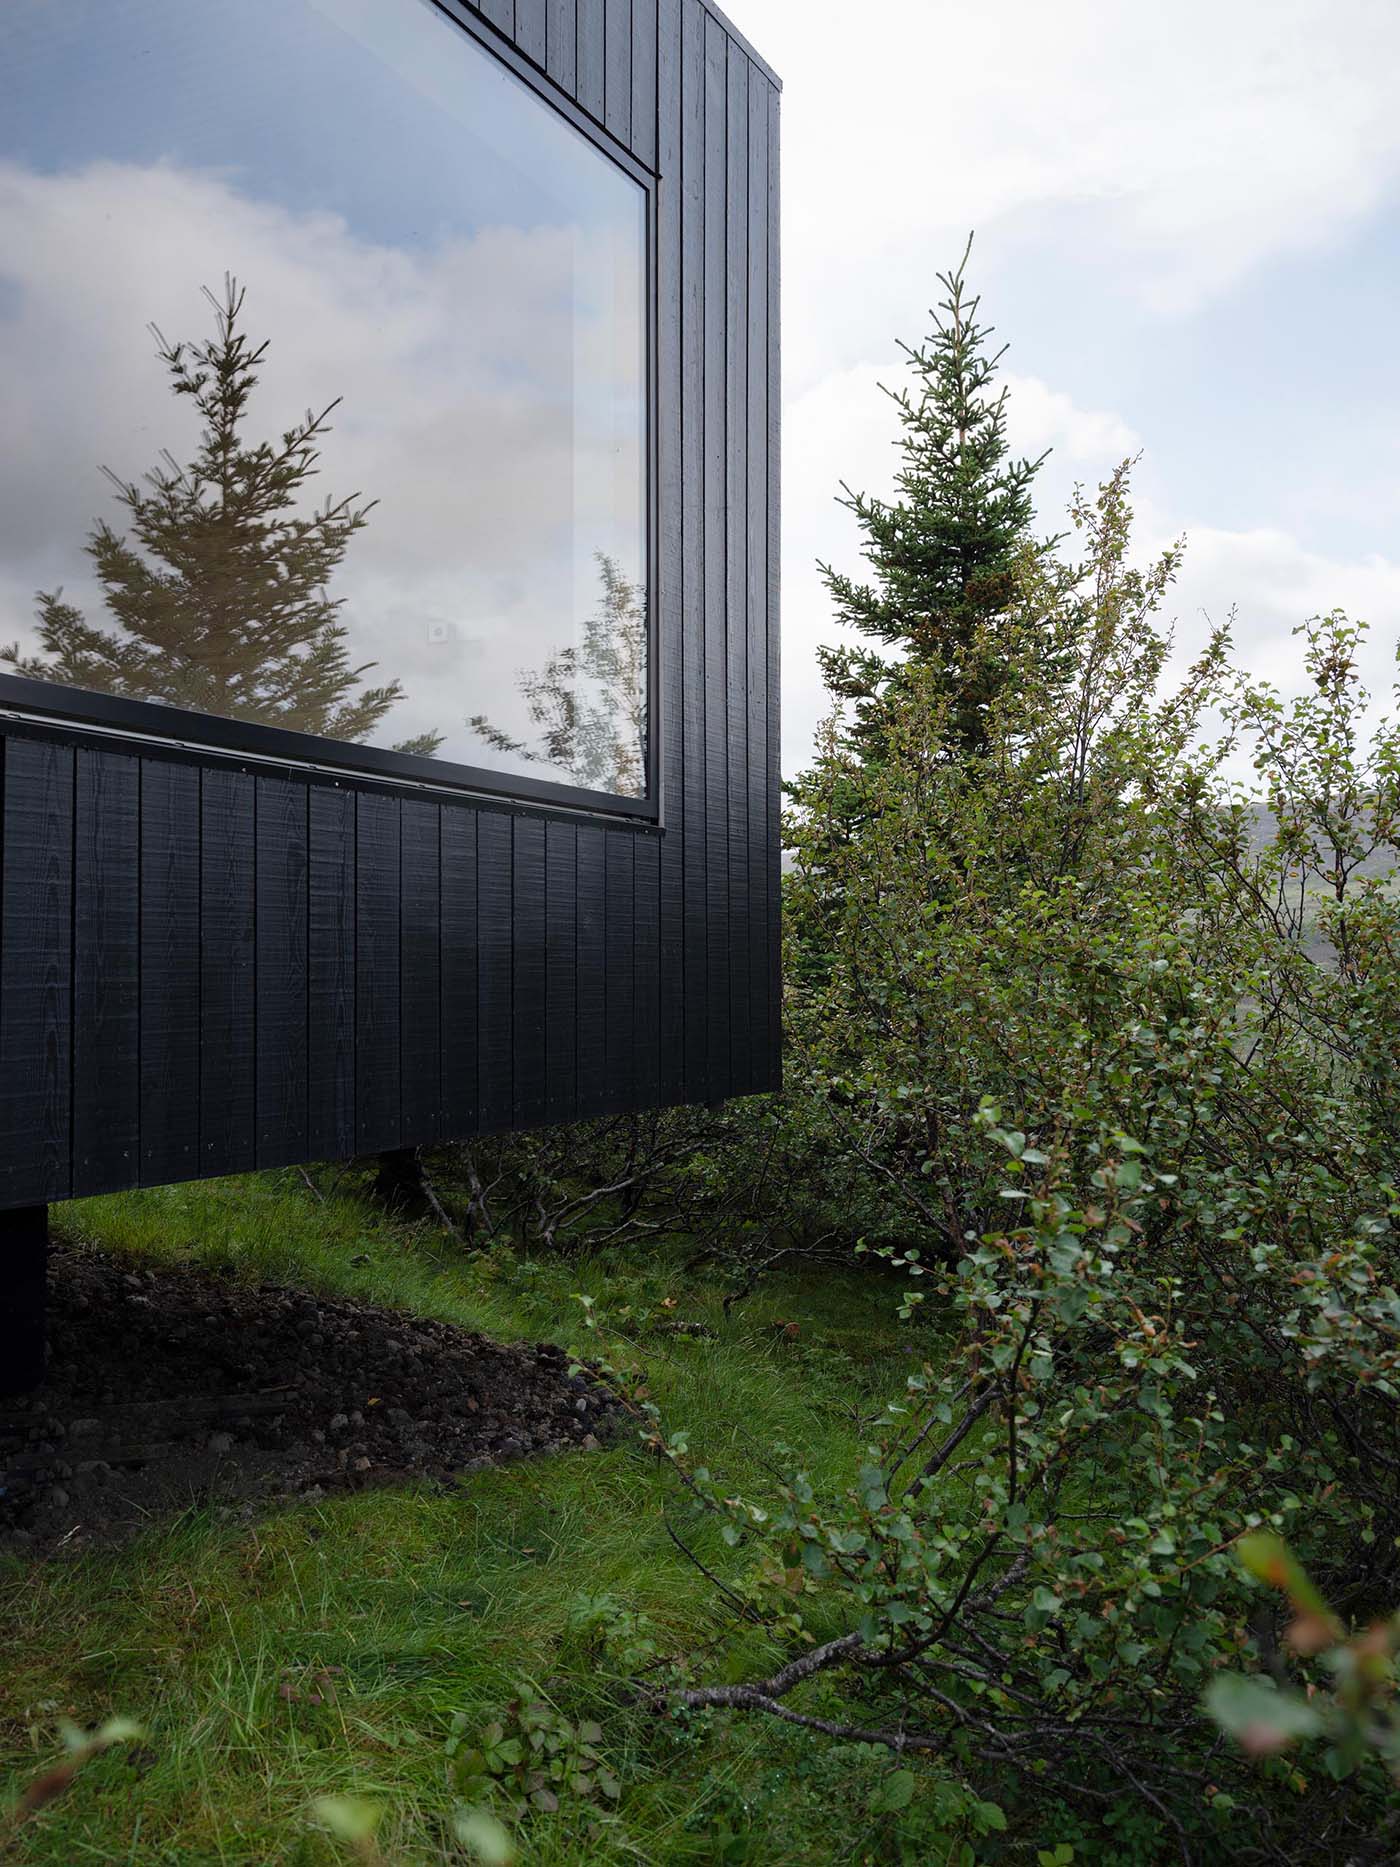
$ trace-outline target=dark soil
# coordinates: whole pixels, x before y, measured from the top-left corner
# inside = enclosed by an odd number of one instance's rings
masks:
[[[616,1402],[586,1376],[569,1376],[566,1354],[552,1346],[503,1346],[448,1324],[270,1285],[252,1287],[181,1269],[142,1270],[77,1247],[57,1244],[50,1266],[50,1364],[45,1384],[33,1397],[0,1402],[0,1550],[50,1556],[121,1541],[152,1521],[194,1503],[224,1505],[244,1513],[269,1500],[322,1495],[413,1478],[444,1481],[528,1454],[597,1446],[617,1420]]]

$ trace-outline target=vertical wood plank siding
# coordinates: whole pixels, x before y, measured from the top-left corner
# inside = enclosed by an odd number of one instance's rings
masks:
[[[102,741],[32,723],[0,722],[0,1208],[665,1104],[745,1094],[780,1082],[778,635],[778,87],[708,0],[467,0],[466,4],[655,177],[654,393],[658,528],[653,569],[662,827],[623,825],[515,805],[419,795],[367,780],[279,771],[209,754]]]
[[[547,1064],[546,863],[546,825],[541,819],[521,816],[513,821],[511,925],[513,1025],[512,1034],[513,1084],[513,1127],[539,1126],[546,1118]]]
[[[202,772],[200,874],[201,988],[200,1057],[201,1167],[206,1174],[243,1172],[255,1166],[255,784],[252,774],[214,766]]]
[[[768,313],[768,86],[750,65],[746,73],[748,110],[746,292],[747,296],[746,535],[745,648],[747,789],[745,803],[748,866],[746,896],[750,920],[746,945],[748,1050],[745,1086],[755,1091],[767,1086],[770,907],[768,888],[771,826],[768,817],[767,603],[768,599],[768,379],[766,345]]]
[[[441,821],[441,1005],[442,1133],[449,1138],[474,1135],[479,1126],[478,1044],[478,939],[477,816],[470,810],[444,806]]]
[[[548,13],[548,0],[515,0],[515,16],[514,37],[519,50],[538,66],[544,67],[547,61]]]
[[[168,759],[140,760],[140,953],[139,1004],[141,1181],[151,1185],[193,1177],[200,1173],[200,770]],[[335,913],[350,922],[350,905],[344,892],[313,895],[323,913]],[[339,1158],[348,1150],[338,1143],[349,1136],[319,1136],[309,1136],[311,1153]]]
[[[768,1089],[781,1088],[782,1024],[781,852],[781,743],[780,732],[781,648],[780,634],[781,528],[780,486],[782,402],[780,303],[780,171],[779,92],[770,87],[768,97],[768,314],[767,363],[768,390],[767,609],[766,649],[767,667],[766,790],[769,913],[768,928],[769,985],[768,990],[769,1041],[766,1049],[767,1073],[763,1086]]]
[[[308,788],[304,780],[264,775],[257,777],[255,846],[256,948],[256,1090],[258,1166],[292,1165],[308,1157],[308,942],[309,886]]]
[[[728,408],[727,223],[728,39],[718,21],[707,13],[704,22],[704,144],[702,400],[703,599],[705,779],[703,808],[706,832],[705,916],[707,965],[704,999],[706,1007],[707,1099],[719,1099],[731,1081],[730,1024],[731,933],[729,907],[730,787],[738,776],[729,769],[727,626],[727,426]]]
[[[15,741],[5,744],[0,922],[0,1193],[8,1207],[65,1198],[71,1189],[72,1131],[72,928],[75,753],[70,745]]]
[[[516,23],[516,0],[478,0],[477,11],[508,38],[513,37]]]
[[[605,989],[607,937],[604,861],[605,831],[594,824],[581,824],[577,827],[576,890],[576,944],[577,1098],[578,1113],[583,1116],[599,1115],[607,1105],[605,1046],[607,1022]]]
[[[342,1159],[355,1152],[356,925],[355,796],[343,788],[311,785],[309,800],[309,855],[310,901],[308,938],[309,1040],[309,1141],[312,1158]]]
[[[604,1109],[611,1114],[638,1104],[635,1032],[634,948],[635,944],[634,890],[634,836],[623,830],[609,830],[605,834],[604,863],[605,982]]]
[[[477,1025],[480,1127],[484,1133],[508,1130],[513,1124],[514,1094],[513,1070],[512,887],[512,818],[494,813],[479,818],[477,841],[478,984]]]
[[[709,1096],[708,943],[708,802],[706,718],[705,597],[704,251],[706,146],[705,133],[706,69],[704,48],[706,16],[698,0],[682,0],[680,207],[681,353],[680,415],[681,479],[678,523],[681,536],[681,792],[678,812],[672,805],[671,821],[678,815],[683,873],[684,1090],[687,1101],[701,1101]]]
[[[576,95],[577,53],[577,0],[547,0],[546,37],[546,68],[549,76],[566,95]]]
[[[545,1032],[546,1051],[545,1074],[546,1120],[567,1121],[578,1107],[577,934],[577,827],[571,822],[555,820],[545,825],[546,846],[545,907],[547,926]]]
[[[400,1058],[402,1082],[401,1133],[410,1144],[427,1145],[442,1138],[441,1027],[441,808],[436,802],[407,797],[402,803],[401,828],[400,949]]]
[[[630,71],[630,117],[628,142],[634,156],[648,169],[656,169],[659,98],[658,47],[659,0],[631,0]]]
[[[657,23],[657,165],[674,182],[661,190],[657,219],[658,273],[657,334],[657,461],[659,509],[668,516],[659,533],[656,584],[660,686],[661,784],[663,801],[680,832],[684,798],[683,657],[683,566],[681,268],[682,259],[681,170],[682,53],[680,0],[660,0]],[[683,833],[662,836],[657,861],[658,923],[658,1100],[670,1105],[682,1101],[685,1091],[684,1019],[685,979]]]
[[[139,945],[139,764],[123,753],[83,747],[76,754],[73,947],[73,1195],[135,1183],[138,1175],[140,1080],[138,997]]]
[[[400,918],[401,854],[401,801],[399,797],[367,792],[358,796],[356,814],[356,1101],[358,1148],[361,1153],[392,1149],[401,1145],[402,1082],[400,1048],[401,923]]]
[[[739,46],[727,41],[724,286],[726,398],[724,596],[728,855],[727,874],[730,1082],[745,1091],[751,1083],[751,1031],[749,1021],[749,947],[752,935],[749,895],[748,846],[749,827],[747,665],[748,530],[744,511],[748,482],[748,330],[745,301],[748,272],[748,62]]]
[[[605,119],[606,63],[605,0],[575,0],[576,102],[600,124]]]
[[[630,147],[632,114],[632,46],[631,23],[632,0],[604,0],[604,121],[608,130],[620,143]]]

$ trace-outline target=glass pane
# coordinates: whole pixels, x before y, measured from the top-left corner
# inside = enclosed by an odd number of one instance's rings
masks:
[[[3,0],[0,45],[0,670],[635,796],[646,790],[645,194],[632,178],[426,0]]]

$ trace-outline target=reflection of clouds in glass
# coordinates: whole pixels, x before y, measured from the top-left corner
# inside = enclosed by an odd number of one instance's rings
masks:
[[[508,181],[513,198],[526,203],[532,191],[567,173],[572,224],[591,228],[617,221],[621,176],[560,113],[544,109],[529,88],[495,60],[480,56],[446,57],[444,22],[430,0],[386,11],[384,0],[303,0],[308,10],[369,55],[377,72],[389,72],[417,106],[426,105],[436,120],[452,123],[489,151]]]
[[[570,230],[489,228],[412,251],[358,239],[342,220],[247,199],[223,175],[98,163],[74,175],[46,176],[0,164],[0,364],[7,442],[0,464],[0,640],[32,639],[33,591],[60,583],[77,603],[95,603],[81,547],[94,517],[111,511],[100,463],[125,477],[143,473],[163,446],[183,461],[195,436],[191,412],[170,400],[145,327],[152,319],[173,335],[199,327],[198,285],[232,270],[249,284],[248,330],[272,340],[248,421],[251,436],[278,434],[307,408],[341,397],[316,494],[357,492],[379,502],[336,577],[352,654],[403,680],[407,695],[376,735],[385,744],[434,727],[446,734],[443,756],[486,762],[465,720],[486,705],[506,724],[525,724],[513,672],[572,638],[595,593],[594,550],[640,564],[640,447],[619,448],[618,415],[640,428],[635,244],[624,229],[591,235],[587,267],[608,308],[578,323],[578,261]],[[575,370],[593,393],[574,400]]]

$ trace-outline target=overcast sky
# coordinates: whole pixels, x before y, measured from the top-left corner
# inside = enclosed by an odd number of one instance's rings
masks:
[[[1300,665],[1293,627],[1337,603],[1372,621],[1372,681],[1388,692],[1400,616],[1400,351],[1395,310],[1400,274],[1400,0],[982,0],[728,0],[736,21],[784,77],[785,449],[785,747],[789,771],[805,761],[824,701],[813,648],[836,635],[815,558],[858,569],[859,536],[834,499],[839,484],[888,489],[896,423],[878,385],[902,378],[896,340],[924,335],[936,280],[976,229],[971,276],[1009,352],[1013,441],[1028,453],[1054,448],[1039,487],[1043,529],[1056,531],[1074,480],[1098,481],[1123,455],[1143,450],[1138,486],[1143,553],[1185,532],[1189,549],[1174,603],[1183,653],[1233,607],[1241,658],[1289,687]],[[23,83],[0,121],[0,153],[66,173],[43,180],[12,168],[0,186],[0,330],[21,338],[29,301],[43,310],[24,367],[10,367],[12,429],[45,439],[66,505],[27,444],[19,483],[0,490],[0,640],[26,627],[35,589],[63,581],[76,594],[101,459],[136,473],[171,435],[155,418],[171,408],[143,326],[152,315],[183,335],[201,311],[196,287],[233,267],[249,282],[252,328],[274,336],[259,418],[346,393],[334,440],[335,490],[361,485],[383,501],[346,574],[351,631],[398,627],[371,579],[403,578],[410,521],[464,495],[461,477],[436,471],[438,439],[486,468],[462,551],[512,544],[497,517],[498,410],[465,401],[451,434],[412,385],[422,357],[469,380],[493,303],[508,309],[501,353],[552,351],[500,282],[503,256],[451,235],[431,177],[461,175],[402,135],[377,139],[399,159],[365,171],[309,112],[265,109],[290,153],[263,122],[229,152],[182,146],[176,129],[206,122],[199,89],[237,59],[243,12],[214,62],[174,31],[185,9],[167,0],[172,26],[151,38],[166,63],[187,55],[158,122],[127,110],[116,137],[109,51],[62,66],[75,108],[45,114],[41,87]],[[397,732],[438,720],[446,655],[467,648],[418,629],[411,646],[394,633],[396,670],[434,677],[392,719]],[[407,431],[433,497],[410,489],[401,464],[355,453],[379,411],[421,403],[425,422]],[[466,600],[458,558],[430,566],[445,586],[408,590],[415,616]],[[524,656],[520,617],[502,611],[501,670],[472,684],[500,694]],[[307,29],[374,0],[315,0],[315,18],[258,0],[261,9]],[[45,311],[35,270],[51,247],[90,266],[86,284],[51,266]],[[309,200],[271,200],[257,162],[306,182]],[[548,250],[518,251],[523,280],[549,283]],[[298,84],[302,65],[290,57],[257,82]],[[54,343],[66,320],[102,331]],[[420,209],[403,251],[405,198]],[[61,16],[25,0],[47,32]],[[432,133],[432,112],[417,111],[414,135]],[[128,17],[86,0],[95,20]],[[87,424],[68,435],[64,408]]]
[[[858,563],[855,531],[832,501],[838,480],[881,491],[890,483],[892,421],[876,384],[900,379],[895,339],[923,334],[935,278],[976,228],[972,277],[1009,352],[1014,438],[1027,451],[1055,448],[1040,485],[1045,529],[1051,529],[1074,479],[1097,480],[1125,453],[1143,450],[1138,502],[1146,544],[1186,532],[1189,552],[1174,604],[1183,648],[1200,639],[1203,614],[1237,609],[1240,656],[1288,686],[1298,661],[1290,630],[1308,615],[1340,603],[1373,622],[1373,680],[1388,690],[1400,620],[1400,5],[1384,0],[987,0],[978,7],[923,0],[729,0],[732,16],[784,78],[785,506],[785,746],[789,770],[804,760],[823,702],[812,647],[837,635],[812,559]]]

